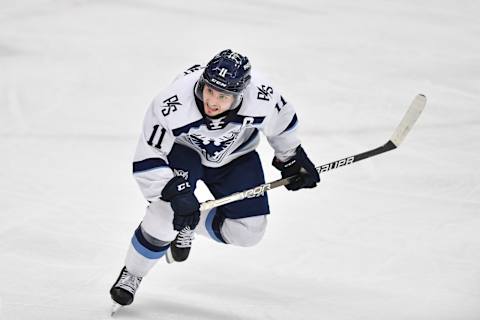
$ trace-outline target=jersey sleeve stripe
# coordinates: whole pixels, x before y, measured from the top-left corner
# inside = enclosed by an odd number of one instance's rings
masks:
[[[295,113],[291,121],[284,131],[281,132],[280,134],[286,133],[285,132],[290,130],[297,124],[298,120],[297,116]]]
[[[168,167],[168,165],[163,159],[159,158],[149,158],[144,160],[133,162],[133,173],[137,173],[139,172],[151,170],[157,168],[164,167]]]

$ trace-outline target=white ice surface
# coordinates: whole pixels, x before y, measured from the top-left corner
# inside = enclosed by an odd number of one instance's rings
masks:
[[[247,54],[255,67],[270,75],[286,97],[297,106],[304,147],[318,165],[386,143],[415,93],[426,93],[428,100],[426,110],[400,149],[323,175],[319,188],[295,193],[281,189],[270,192],[271,213],[266,237],[258,246],[248,249],[223,246],[201,237],[195,242],[189,262],[170,266],[161,261],[144,280],[133,305],[119,312],[117,319],[437,319],[480,319],[480,5],[478,1],[411,1],[290,1],[286,0],[200,1],[175,1],[1,0],[0,11],[0,319],[107,319],[110,306],[108,291],[122,265],[131,234],[143,216],[144,201],[131,175],[131,160],[145,109],[151,98],[179,72],[197,62],[203,63],[227,46]],[[279,176],[269,165],[272,150],[263,142],[260,149],[269,181]],[[200,188],[198,196],[204,200],[209,196]]]

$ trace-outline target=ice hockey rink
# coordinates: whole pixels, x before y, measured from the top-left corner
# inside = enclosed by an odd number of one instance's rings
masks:
[[[181,71],[196,63],[204,64],[222,49],[230,48],[248,55],[254,68],[268,75],[298,112],[301,142],[314,162],[320,165],[385,144],[416,94],[424,93],[428,100],[424,113],[399,149],[323,174],[319,188],[291,193],[282,188],[269,192],[271,212],[264,241],[249,249],[222,245],[198,236],[187,263],[170,265],[162,260],[142,282],[133,305],[116,313],[116,319],[230,319],[427,320],[480,320],[480,16],[480,2],[472,0],[442,1],[334,1],[242,0],[166,1],[0,0],[0,320],[60,319],[109,319],[111,303],[108,291],[120,271],[131,236],[143,216],[145,202],[131,174],[133,154],[145,111],[151,99]],[[264,139],[259,148],[268,181],[277,179],[280,175],[270,164],[273,152]],[[203,201],[210,197],[201,184],[196,195]]]

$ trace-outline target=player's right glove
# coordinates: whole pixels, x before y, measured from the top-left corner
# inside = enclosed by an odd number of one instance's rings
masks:
[[[296,155],[287,161],[283,162],[276,158],[273,159],[272,164],[274,167],[281,171],[282,178],[293,176],[297,176],[290,183],[285,186],[288,190],[298,190],[304,188],[312,188],[316,187],[317,183],[320,182],[320,177],[314,165],[308,157],[302,147],[298,146],[296,150]]]
[[[185,227],[188,226],[193,230],[198,224],[200,217],[200,210],[199,212],[200,205],[190,186],[189,182],[180,176],[175,176],[164,187],[161,194],[161,199],[170,203],[174,213],[173,225],[175,230],[180,231]]]

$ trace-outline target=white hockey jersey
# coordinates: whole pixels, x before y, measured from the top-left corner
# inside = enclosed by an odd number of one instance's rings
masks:
[[[254,73],[249,84],[245,90],[242,102],[237,113],[232,116],[213,119],[203,116],[200,110],[203,106],[194,93],[194,87],[203,71],[202,67],[196,65],[179,76],[152,101],[145,115],[142,134],[139,139],[134,158],[133,167],[134,176],[145,198],[151,202],[159,199],[164,186],[175,174],[168,165],[167,157],[175,142],[188,147],[199,153],[203,166],[216,168],[227,164],[233,160],[255,149],[260,141],[259,132],[263,133],[275,152],[275,156],[281,160],[286,160],[295,154],[295,149],[301,143],[296,134],[297,118],[293,106],[282,97],[266,80]]]

